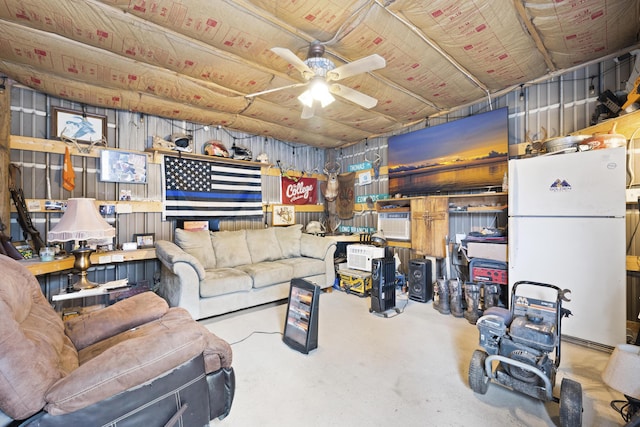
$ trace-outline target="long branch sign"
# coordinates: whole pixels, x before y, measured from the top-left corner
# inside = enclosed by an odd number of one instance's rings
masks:
[[[282,199],[282,204],[291,204],[300,205],[317,203],[317,193],[318,183],[316,178],[303,177],[296,179],[292,179],[285,176],[281,177]]]

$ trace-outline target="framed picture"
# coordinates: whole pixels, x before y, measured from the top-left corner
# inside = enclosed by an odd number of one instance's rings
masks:
[[[273,226],[286,226],[295,224],[295,207],[292,205],[273,205],[272,216],[273,220],[272,222]]]
[[[138,248],[150,248],[154,247],[154,240],[155,234],[153,233],[145,233],[141,234],[134,234],[134,241],[137,244]]]
[[[65,137],[74,139],[80,142],[85,142],[89,143],[106,139],[107,127],[107,120],[106,116],[86,113],[65,109],[58,107],[53,107],[52,133],[57,138]]]
[[[135,183],[133,184],[146,183],[147,177],[147,154],[120,151],[110,150],[102,150],[100,157],[100,180],[108,182]]]

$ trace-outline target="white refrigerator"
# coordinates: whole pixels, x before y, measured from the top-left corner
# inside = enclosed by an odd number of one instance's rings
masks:
[[[509,161],[509,296],[514,282],[524,280],[548,283],[571,290],[570,301],[562,304],[574,314],[562,320],[562,334],[590,342],[612,347],[626,342],[626,251],[625,222],[626,148],[621,147],[580,152],[549,155]]]

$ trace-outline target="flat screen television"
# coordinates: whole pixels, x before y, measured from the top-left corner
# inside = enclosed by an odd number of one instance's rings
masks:
[[[508,153],[508,109],[507,107],[479,114],[389,138],[388,160],[389,168],[389,195],[414,196],[445,192],[467,191],[501,186],[504,175],[507,171]]]

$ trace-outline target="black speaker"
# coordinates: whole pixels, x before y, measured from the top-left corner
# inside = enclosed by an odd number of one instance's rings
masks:
[[[371,303],[370,312],[382,313],[395,308],[395,258],[377,258],[372,260],[372,278]]]
[[[409,261],[409,275],[408,279],[409,297],[411,299],[420,302],[426,302],[432,299],[433,285],[431,282],[432,276],[432,269],[431,260],[423,259],[413,259]]]

